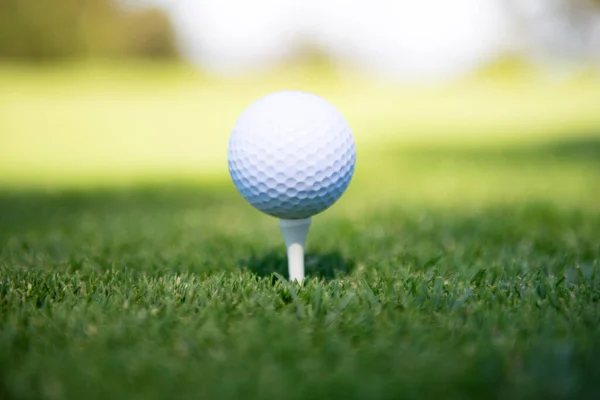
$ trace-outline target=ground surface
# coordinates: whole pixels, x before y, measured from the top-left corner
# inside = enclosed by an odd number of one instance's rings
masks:
[[[355,179],[339,204],[314,219],[308,242],[307,270],[309,278],[302,286],[285,282],[285,258],[276,220],[261,215],[245,204],[228,180],[219,176],[167,183],[163,177],[147,184],[124,179],[117,185],[80,186],[80,175],[46,175],[32,162],[22,185],[15,164],[4,164],[4,185],[0,192],[0,398],[15,399],[304,398],[449,398],[579,398],[600,398],[600,201],[600,140],[590,128],[590,116],[585,129],[541,138],[540,127],[535,141],[471,146],[409,146],[390,141],[360,146]],[[5,130],[0,136],[18,154],[20,144]],[[4,126],[31,123],[4,115]],[[65,162],[85,167],[74,155]],[[57,155],[48,151],[46,162]]]

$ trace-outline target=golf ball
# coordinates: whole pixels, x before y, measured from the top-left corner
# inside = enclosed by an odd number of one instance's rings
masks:
[[[325,210],[338,200],[350,183],[355,167],[356,153],[354,140],[349,126],[340,112],[325,99],[310,93],[295,91],[282,91],[267,95],[255,101],[241,114],[231,133],[228,150],[228,167],[233,182],[240,194],[255,208],[267,214],[283,219],[301,219],[310,217]]]

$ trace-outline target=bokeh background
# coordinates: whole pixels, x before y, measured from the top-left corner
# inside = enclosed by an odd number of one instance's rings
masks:
[[[61,187],[183,180],[221,180],[227,176],[226,153],[229,132],[239,114],[253,99],[275,90],[292,89],[312,91],[330,100],[345,114],[355,133],[360,156],[379,149],[450,146],[488,148],[566,140],[594,147],[600,125],[600,3],[589,0],[477,0],[369,1],[183,0],[55,0],[49,3],[32,0],[4,0],[0,9],[0,181],[3,186]],[[380,156],[358,167],[386,168]]]

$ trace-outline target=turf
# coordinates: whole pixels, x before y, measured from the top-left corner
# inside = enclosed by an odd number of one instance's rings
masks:
[[[309,237],[306,281],[301,285],[287,283],[283,248],[276,221],[249,208],[227,181],[69,190],[7,189],[0,191],[0,397],[6,399],[107,399],[218,398],[279,399],[322,398],[417,399],[432,398],[591,399],[600,397],[600,205],[600,144],[589,138],[528,147],[467,150],[387,148],[359,152],[356,177],[346,195],[331,209],[314,219]]]
[[[229,133],[241,111],[257,98],[272,91],[287,89],[305,90],[324,96],[339,108],[351,126],[361,153],[367,147],[380,147],[389,144],[428,146],[450,145],[459,146],[536,145],[549,139],[558,140],[575,136],[597,138],[600,122],[600,74],[592,74],[558,82],[529,74],[510,74],[499,78],[475,77],[459,82],[438,86],[376,84],[359,76],[344,77],[336,72],[302,66],[248,79],[224,80],[199,74],[181,66],[137,64],[129,66],[75,65],[36,66],[0,64],[0,185],[65,187],[126,184],[131,182],[178,179],[183,175],[202,181],[215,176],[226,179],[226,155]]]
[[[478,77],[443,87],[396,87],[302,67],[247,80],[227,81],[198,74],[185,66],[111,65],[44,66],[0,65],[0,399],[324,398],[415,399],[509,398],[514,399],[600,398],[600,200],[600,115],[597,111],[600,83],[596,74],[558,83],[529,75]],[[335,206],[315,218],[308,238],[307,279],[302,285],[288,283],[282,239],[275,220],[257,213],[239,197],[226,175],[227,134],[242,109],[259,95],[284,88],[308,90],[328,97],[348,118],[358,143],[357,171],[349,190]]]

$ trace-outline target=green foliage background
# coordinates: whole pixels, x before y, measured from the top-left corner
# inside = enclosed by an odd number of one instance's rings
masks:
[[[127,57],[148,58],[174,58],[177,54],[177,49],[174,30],[167,16],[160,10],[149,7],[125,9],[113,0],[3,0],[0,9],[0,58],[17,59],[35,61],[81,57],[96,57],[119,58]]]

